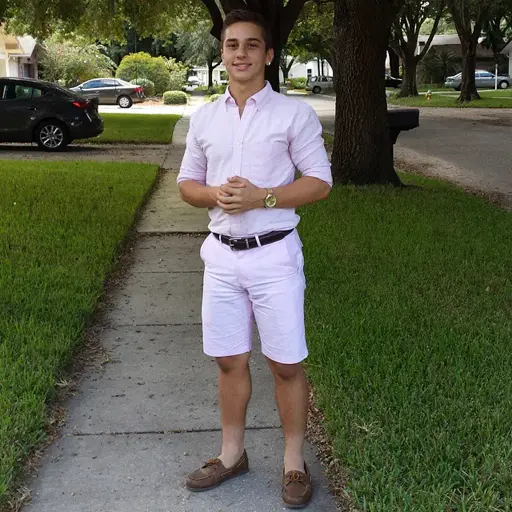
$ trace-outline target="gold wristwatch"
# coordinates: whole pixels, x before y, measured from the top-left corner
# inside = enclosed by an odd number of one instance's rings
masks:
[[[264,201],[265,205],[265,208],[272,208],[276,206],[277,200],[277,199],[272,189],[272,188],[268,189],[265,190],[267,190],[267,194]]]

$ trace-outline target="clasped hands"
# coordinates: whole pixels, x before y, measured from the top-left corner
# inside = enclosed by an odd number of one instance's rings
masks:
[[[263,207],[265,198],[267,194],[266,189],[257,187],[248,180],[239,176],[229,177],[227,182],[216,189],[216,201],[218,206],[224,210],[224,212],[231,215],[241,213],[253,209]]]

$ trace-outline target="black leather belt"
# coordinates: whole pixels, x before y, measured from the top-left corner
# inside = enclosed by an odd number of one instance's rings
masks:
[[[281,240],[293,231],[293,229],[291,230],[270,232],[259,236],[260,245],[255,237],[242,238],[238,237],[230,237],[225,235],[221,235],[216,233],[212,233],[215,238],[227,245],[233,250],[245,250],[265,245]]]

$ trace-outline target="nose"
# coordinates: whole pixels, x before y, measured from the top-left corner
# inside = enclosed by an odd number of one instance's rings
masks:
[[[238,58],[243,57],[244,57],[248,54],[247,53],[245,45],[241,44],[240,44],[238,48],[237,55]]]

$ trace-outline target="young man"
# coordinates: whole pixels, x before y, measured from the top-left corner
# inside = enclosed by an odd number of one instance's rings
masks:
[[[328,197],[332,183],[331,170],[321,135],[322,129],[314,110],[307,104],[276,93],[264,79],[265,66],[270,64],[274,56],[270,32],[261,16],[248,11],[232,11],[225,20],[221,41],[223,61],[229,75],[229,89],[216,102],[205,105],[192,115],[186,149],[178,179],[181,196],[190,205],[209,209],[211,233],[203,243],[200,253],[205,265],[202,312],[204,354],[216,358],[219,368],[219,386],[222,432],[222,449],[219,455],[188,476],[187,487],[192,491],[202,491],[215,487],[230,478],[248,471],[248,458],[244,448],[244,436],[246,412],[251,393],[249,364],[253,317],[256,322],[265,356],[275,379],[276,397],[285,439],[282,496],[286,505],[294,507],[306,506],[312,495],[311,477],[304,459],[303,449],[308,409],[308,386],[301,363],[307,356],[304,323],[304,287],[302,245],[295,228],[299,221],[294,208]],[[294,182],[296,167],[303,174]]]

